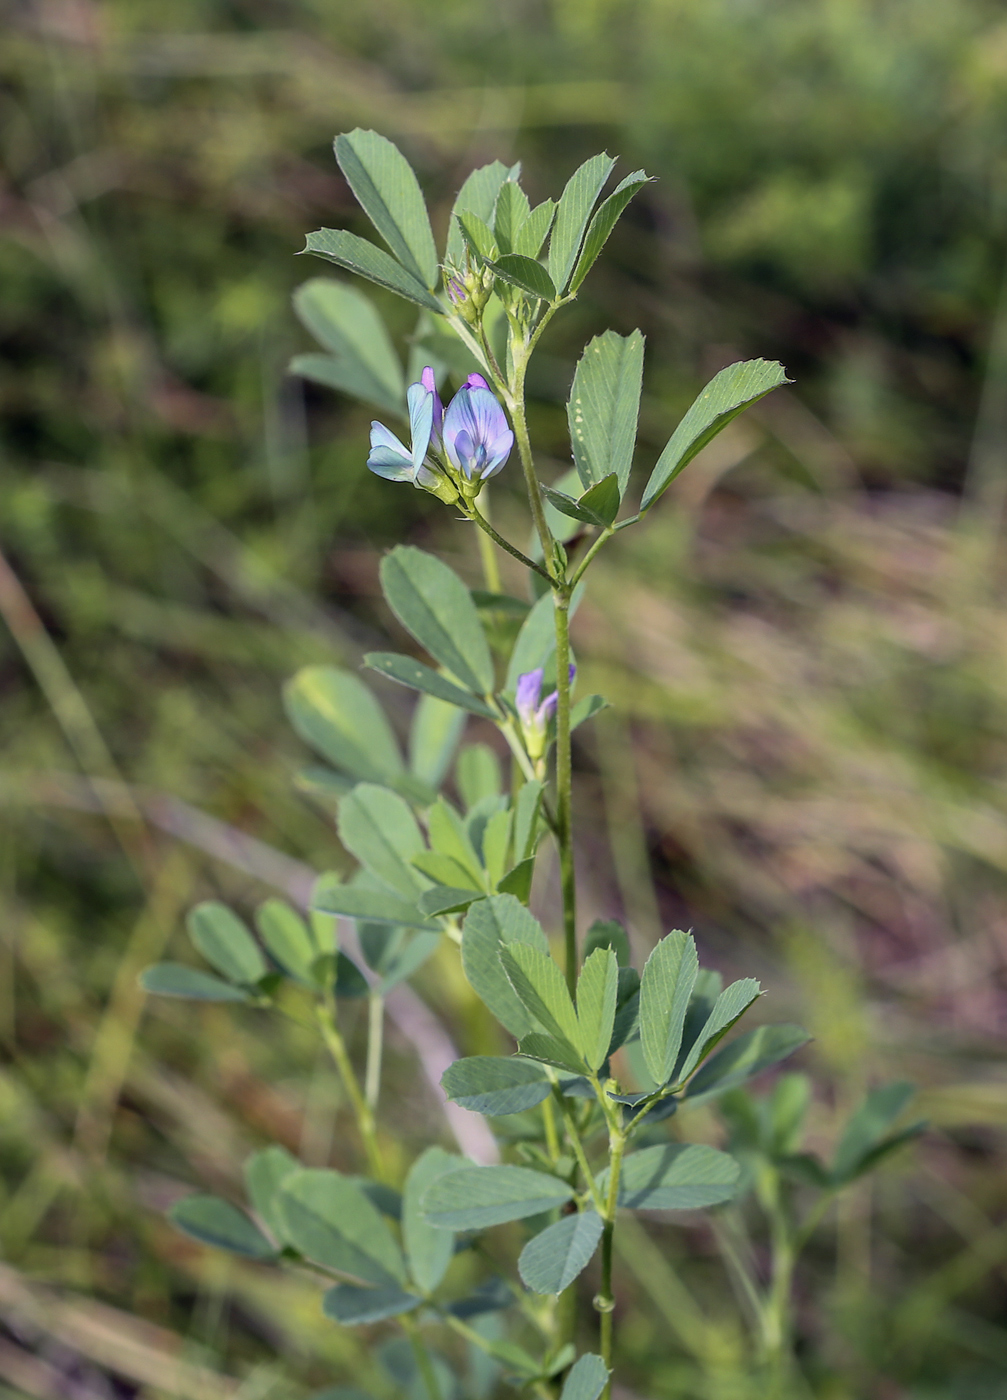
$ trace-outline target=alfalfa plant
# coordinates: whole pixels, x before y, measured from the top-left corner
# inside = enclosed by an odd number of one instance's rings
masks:
[[[372,670],[418,693],[405,757],[379,702],[356,674],[312,666],[290,681],[285,698],[294,728],[326,761],[305,782],[338,798],[338,838],[360,865],[350,880],[321,875],[307,920],[285,902],[269,899],[255,914],[256,935],[226,906],[209,902],[192,911],[188,931],[214,973],[163,963],[144,974],[149,992],[270,1007],[285,982],[331,1052],[356,1119],[364,1175],[306,1168],[275,1144],[247,1161],[248,1208],[202,1194],[181,1201],[172,1219],[195,1238],[245,1257],[311,1269],[324,1287],[323,1311],[344,1326],[395,1320],[404,1335],[380,1348],[389,1391],[440,1400],[486,1396],[500,1385],[564,1400],[595,1400],[610,1393],[616,1356],[613,1245],[622,1212],[704,1210],[732,1200],[744,1175],[774,1220],[774,1270],[766,1287],[748,1279],[761,1375],[773,1386],[786,1384],[790,1279],[803,1228],[791,1225],[787,1181],[812,1181],[822,1200],[901,1139],[887,1133],[897,1103],[868,1101],[837,1166],[827,1170],[796,1151],[803,1097],[790,1078],[762,1107],[744,1097],[740,1085],[790,1054],[808,1039],[798,1026],[764,1025],[724,1041],[761,993],[751,978],[723,988],[718,973],[700,968],[692,936],[670,931],[637,972],[625,930],[615,921],[578,929],[570,734],[606,704],[600,695],[575,696],[569,625],[590,566],[612,538],[643,520],[678,474],[737,414],[788,380],[781,365],[757,359],[724,368],[699,395],[665,446],[634,509],[628,506],[641,391],[645,339],[609,331],[589,341],[577,365],[567,408],[574,469],[555,486],[540,481],[526,418],[525,380],[530,359],[553,318],[573,300],[625,207],[648,179],[635,171],[602,198],[615,161],[601,153],[575,171],[559,198],[531,207],[515,168],[495,163],[473,171],[456,197],[445,252],[439,256],[418,181],[402,154],[379,134],[358,130],[335,140],[340,168],[388,250],[341,229],[310,233],[306,250],[395,293],[418,308],[408,375],[374,304],[349,282],[317,277],[298,289],[295,309],[326,352],[297,357],[294,371],[364,400],[408,426],[408,442],[375,421],[368,464],[379,477],[432,493],[479,532],[486,587],[475,592],[435,554],[399,545],[381,561],[383,595],[421,655],[378,652],[365,658]],[[389,1165],[393,1118],[378,1119],[385,997],[445,940],[457,945],[467,979],[516,1052],[459,1059],[442,1079],[448,1098],[494,1123],[504,1161],[481,1165],[433,1144],[400,1176]],[[523,549],[491,524],[484,483],[511,463],[516,452],[526,489],[535,543]],[[673,1114],[728,1093],[738,1156],[668,1134]],[[460,1287],[484,1232],[521,1220],[526,1238],[511,1274]],[[563,901],[557,951],[528,905],[537,855],[547,841],[557,848]],[[349,996],[370,1000],[363,1075],[344,1037],[340,1003]],[[469,714],[496,726],[511,757],[507,782],[487,745],[459,743]],[[498,549],[528,570],[528,597],[502,592]],[[354,923],[356,962],[338,944],[338,919]],[[594,1296],[576,1282],[598,1253]],[[445,407],[440,390],[448,379],[458,386]],[[445,1345],[454,1331],[469,1347]]]

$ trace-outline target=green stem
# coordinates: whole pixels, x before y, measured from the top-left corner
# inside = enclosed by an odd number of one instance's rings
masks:
[[[591,1196],[592,1202],[599,1215],[605,1217],[606,1205],[597,1187],[573,1114],[564,1098],[560,1096],[557,1089],[556,1093],[567,1134]]]
[[[608,1189],[603,1212],[604,1223],[601,1246],[601,1286],[595,1301],[595,1307],[600,1316],[600,1351],[610,1375],[601,1400],[610,1400],[613,1350],[613,1319],[615,1304],[612,1273],[614,1237],[622,1163],[628,1135],[620,1120],[621,1110],[608,1099],[596,1077],[591,1076],[596,1095],[606,1115],[609,1129],[609,1172]]]
[[[372,1115],[376,1113],[380,1089],[383,1049],[384,1011],[384,998],[373,992],[369,999],[367,1058],[365,1072],[365,1101]]]
[[[501,536],[480,512],[473,502],[469,509],[470,517],[490,539],[529,569],[539,574],[543,579],[552,584],[552,577],[543,567]],[[499,574],[497,575],[496,586],[491,591],[500,592]]]
[[[371,1173],[379,1180],[385,1180],[385,1172],[377,1136],[373,1113],[361,1089],[342,1036],[337,1027],[334,1009],[330,1000],[316,1005],[316,1018],[321,1036],[335,1063],[353,1110]]]
[[[422,1378],[430,1400],[442,1400],[440,1388],[431,1358],[414,1319],[405,1314],[399,1320],[409,1339]]]
[[[569,620],[570,592],[556,590],[554,612],[556,643],[557,696],[556,723],[556,837],[559,850],[564,932],[565,975],[571,995],[575,993],[577,974],[575,858],[573,847],[572,816],[572,764],[570,714],[571,710]]]
[[[548,571],[546,575],[551,581],[555,578],[555,563],[553,557],[553,538],[546,519],[542,491],[535,473],[533,455],[528,431],[524,395],[524,383],[529,347],[519,365],[515,367],[514,384],[507,397],[524,476],[531,511]],[[527,561],[530,566],[540,573],[544,572],[539,566]]]

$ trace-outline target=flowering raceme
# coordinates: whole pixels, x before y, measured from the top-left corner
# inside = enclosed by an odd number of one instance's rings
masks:
[[[425,367],[420,380],[408,387],[407,396],[412,443],[408,450],[390,430],[377,421],[372,422],[367,466],[376,474],[392,481],[408,481],[449,501],[455,499],[459,492],[474,500],[483,482],[503,468],[515,441],[502,408],[481,375],[472,373],[444,411],[437,389],[433,368]]]

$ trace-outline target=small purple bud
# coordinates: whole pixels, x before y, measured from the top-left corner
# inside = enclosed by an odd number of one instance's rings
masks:
[[[515,693],[515,705],[523,727],[534,724],[544,673],[542,667],[519,676]]]
[[[467,294],[465,287],[461,280],[456,277],[451,277],[447,283],[447,290],[449,298],[453,305],[459,305],[466,300]]]

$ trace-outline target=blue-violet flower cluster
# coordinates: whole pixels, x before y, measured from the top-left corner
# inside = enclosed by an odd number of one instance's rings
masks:
[[[409,449],[383,423],[372,422],[367,466],[376,474],[392,481],[409,481],[451,503],[460,494],[474,501],[484,481],[504,467],[515,440],[503,410],[481,374],[471,373],[445,409],[438,393],[433,368],[426,367],[419,381],[409,386],[407,395],[411,440]]]

